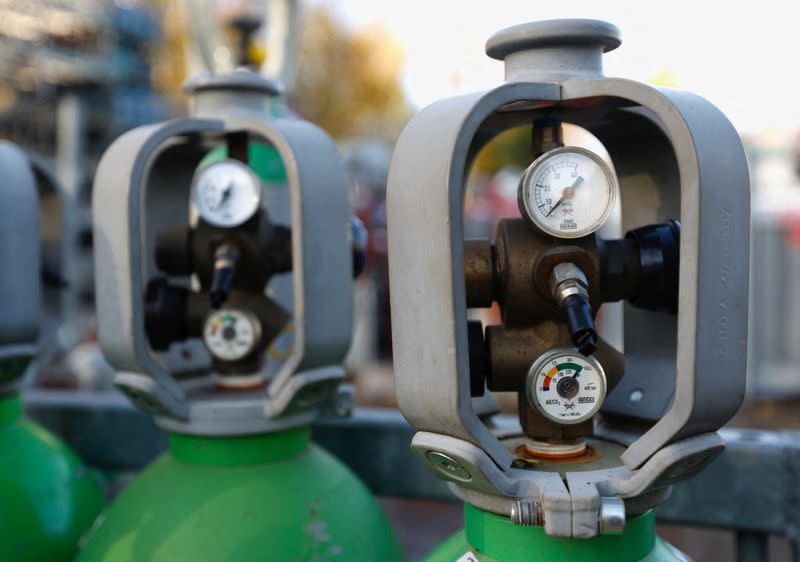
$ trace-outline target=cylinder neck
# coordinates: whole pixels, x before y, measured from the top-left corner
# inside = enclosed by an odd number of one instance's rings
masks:
[[[505,82],[534,81],[558,81],[568,79],[601,77],[603,73],[601,47],[573,49],[564,49],[560,47],[541,48],[518,51],[507,55],[505,59]]]
[[[169,448],[173,457],[180,462],[190,464],[216,466],[243,466],[269,463],[284,460],[295,456],[306,450],[310,444],[310,428],[305,426],[278,432],[240,436],[202,436],[174,433],[169,434]]]
[[[282,94],[284,89],[280,82],[268,79],[254,72],[247,70],[237,70],[231,72],[216,74],[203,74],[191,77],[183,84],[183,89],[190,101],[190,114],[195,117],[214,116],[228,110],[268,113],[270,103]]]
[[[603,77],[602,57],[604,53],[614,49],[621,44],[620,31],[613,25],[603,21],[574,19],[570,20],[554,20],[533,22],[510,27],[497,32],[487,41],[486,52],[491,57],[505,62],[505,77],[507,82],[534,81],[559,81]]]
[[[22,406],[21,399],[18,393],[14,393],[6,396],[0,396],[0,426],[8,425],[17,421],[22,416]]]
[[[550,562],[587,562],[599,560],[614,560],[618,562],[632,562],[644,559],[654,550],[656,538],[654,513],[650,511],[628,519],[624,533],[620,535],[602,535],[589,539],[567,539],[547,535],[542,527],[514,525],[509,518],[494,514],[465,503],[465,532],[469,544],[488,557],[506,562],[525,562],[531,560],[546,560]]]

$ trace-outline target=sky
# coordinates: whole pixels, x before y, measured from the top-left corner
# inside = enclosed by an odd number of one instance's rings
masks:
[[[573,0],[547,3],[528,0],[314,0],[310,3],[327,5],[354,29],[379,22],[387,26],[404,47],[406,59],[403,82],[411,102],[419,109],[440,98],[499,85],[503,78],[503,64],[484,55],[484,42],[494,32],[510,25],[537,20],[570,17],[605,19],[617,25],[622,33],[622,47],[605,55],[605,74],[647,82],[665,72],[674,76],[677,87],[700,94],[716,104],[742,133],[787,132],[800,128],[800,26],[800,5],[794,0],[764,0],[749,2],[692,0],[648,1]]]

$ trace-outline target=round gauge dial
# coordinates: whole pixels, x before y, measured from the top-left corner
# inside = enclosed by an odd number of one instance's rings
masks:
[[[203,335],[204,343],[212,355],[218,359],[225,361],[237,361],[249,355],[255,348],[259,341],[261,329],[260,324],[256,317],[251,314],[233,309],[223,309],[214,312],[208,316],[205,323]]]
[[[533,226],[545,233],[560,238],[577,238],[593,233],[603,225],[614,208],[618,187],[616,176],[607,163],[591,151],[578,147],[560,147],[543,154],[528,167],[521,177],[518,193],[518,201],[520,210]]]
[[[191,195],[193,202],[202,218],[212,225],[225,228],[231,228],[241,225],[252,217],[260,207],[262,191],[260,180],[248,166],[238,160],[226,159],[212,164],[198,171],[193,179]]]
[[[533,364],[528,373],[526,381],[526,394],[531,405],[547,418],[561,424],[575,424],[585,421],[595,414],[603,403],[606,391],[606,378],[601,365],[593,358],[587,357],[572,349],[556,349],[544,354]]]

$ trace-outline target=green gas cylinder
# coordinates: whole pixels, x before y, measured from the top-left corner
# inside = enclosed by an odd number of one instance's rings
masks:
[[[82,466],[75,454],[53,435],[23,416],[19,394],[0,397],[0,559],[4,562],[67,562],[74,558],[79,540],[91,525],[103,507],[104,497],[99,481],[94,474]]]
[[[404,555],[380,507],[363,484],[340,462],[310,442],[310,429],[303,427],[280,432],[237,437],[205,437],[171,434],[169,450],[145,470],[121,495],[93,531],[77,562],[309,562],[403,561]]]
[[[156,460],[121,494],[93,530],[76,562],[402,562],[406,558],[385,514],[368,489],[345,465],[310,441],[310,427],[303,427],[254,435],[204,436],[170,433],[169,450]],[[288,198],[285,170],[277,151],[269,145],[250,143],[248,164],[263,181],[266,198]],[[208,153],[201,163],[201,167],[228,156],[225,146]],[[291,346],[291,333],[286,333],[282,345]]]
[[[624,533],[617,535],[600,535],[590,539],[571,539],[548,536],[542,527],[515,525],[507,518],[465,504],[465,528],[450,537],[427,556],[423,562],[527,562],[536,561],[559,562],[687,562],[687,558],[673,547],[656,536],[654,512],[650,511],[628,519]]]

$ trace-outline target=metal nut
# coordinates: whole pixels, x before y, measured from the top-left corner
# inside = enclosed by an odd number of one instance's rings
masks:
[[[553,296],[557,303],[561,306],[568,297],[575,295],[579,295],[585,298],[588,298],[588,294],[585,288],[576,281],[570,280],[560,284],[554,292]]]
[[[511,505],[510,519],[514,525],[523,526],[540,526],[544,525],[544,518],[543,507],[540,501],[533,500],[517,500]]]
[[[568,282],[576,283],[588,290],[588,281],[585,275],[578,266],[570,262],[566,262],[558,264],[552,269],[549,280],[551,292],[555,294],[561,284]]]

